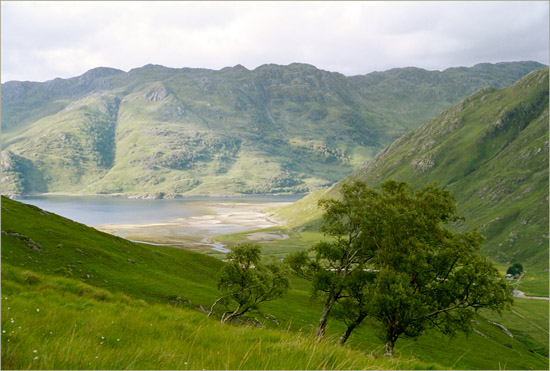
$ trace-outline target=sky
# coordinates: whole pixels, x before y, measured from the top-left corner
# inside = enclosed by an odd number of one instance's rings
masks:
[[[321,69],[343,73],[348,76],[409,66],[438,70],[459,66],[471,66],[478,63],[531,60],[549,64],[549,1],[376,2],[372,1],[332,2],[261,1],[233,2],[158,1],[116,2],[107,1],[15,2],[1,1],[1,80],[40,81],[78,76],[91,69],[100,66],[117,68],[125,71],[151,63],[175,68],[190,67],[216,69],[240,64],[250,69],[269,63],[286,65],[295,62],[311,64]]]

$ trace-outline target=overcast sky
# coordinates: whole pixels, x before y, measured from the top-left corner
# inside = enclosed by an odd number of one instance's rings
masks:
[[[13,80],[45,81],[58,77],[66,78],[79,75],[94,67],[105,66],[127,70],[150,63],[173,67],[201,67],[215,69],[241,64],[250,69],[266,63],[287,64],[295,62],[310,63],[321,69],[353,75],[409,66],[440,70],[455,66],[470,66],[482,62],[534,60],[548,65],[549,51],[549,1],[489,2],[194,2],[3,2],[1,17],[1,78],[3,82]]]

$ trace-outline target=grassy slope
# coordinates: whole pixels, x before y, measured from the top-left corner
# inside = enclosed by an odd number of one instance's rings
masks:
[[[320,304],[309,299],[309,283],[294,279],[292,291],[284,298],[264,305],[263,313],[278,320],[279,324],[259,316],[269,330],[218,325],[215,320],[190,309],[201,305],[207,308],[216,297],[215,278],[222,261],[182,250],[135,244],[97,231],[33,207],[2,198],[2,294],[2,328],[7,331],[2,336],[2,360],[4,368],[268,368],[302,369],[307,368],[444,368],[485,369],[498,368],[500,363],[514,369],[530,368],[543,369],[548,366],[548,358],[529,352],[525,344],[509,338],[494,326],[486,326],[480,317],[481,331],[488,335],[488,340],[473,334],[468,339],[461,335],[451,343],[443,341],[435,334],[425,336],[416,343],[404,340],[397,343],[398,360],[390,362],[365,356],[363,352],[380,354],[380,341],[368,326],[357,331],[343,350],[332,345],[343,329],[341,324],[332,321],[328,331],[329,337],[322,345],[315,345],[310,338],[321,309]],[[533,323],[548,332],[547,317],[541,316]],[[529,345],[533,350],[545,347],[538,334]],[[72,269],[72,277],[60,277],[59,268]],[[33,350],[37,350],[38,359],[35,363]],[[107,339],[100,345],[102,335]],[[510,344],[514,349],[507,348],[504,343]],[[135,266],[128,259],[136,260]]]
[[[266,65],[250,71],[238,66],[215,71],[200,69],[175,69],[148,65],[126,73],[111,69],[95,69],[77,78],[41,83],[10,82],[3,85],[2,104],[3,156],[15,156],[12,166],[4,166],[3,192],[11,194],[37,192],[187,194],[220,194],[306,191],[325,187],[352,173],[398,136],[426,121],[442,109],[484,86],[506,86],[532,70],[543,66],[534,62],[517,62],[446,70],[442,72],[410,68],[350,77],[301,64],[285,66]]]
[[[214,300],[217,293],[215,286],[216,274],[222,263],[206,256],[177,249],[168,249],[156,246],[133,243],[44,211],[31,205],[22,204],[2,197],[2,262],[26,269],[46,274],[62,274],[98,287],[125,294],[152,302],[164,302],[180,297],[182,301],[192,300],[192,305],[207,305]],[[30,248],[34,244],[30,239],[40,244],[41,252]]]
[[[198,312],[163,304],[148,304],[143,301],[115,295],[72,279],[39,275],[4,265],[2,271],[2,329],[7,332],[2,334],[2,369],[377,369],[430,368],[437,367],[411,358],[388,360],[367,356],[361,351],[340,347],[332,343],[317,344],[311,336],[287,331],[223,325]]]
[[[457,201],[459,214],[466,217],[466,228],[481,226],[480,230],[487,238],[483,251],[501,262],[518,261],[528,263],[531,274],[542,276],[548,265],[548,69],[532,73],[511,87],[502,90],[484,89],[445,111],[433,120],[404,136],[385,149],[367,166],[329,189],[316,192],[292,205],[274,212],[292,227],[297,227],[304,221],[314,224],[320,216],[320,211],[316,206],[318,200],[324,197],[336,197],[340,185],[355,178],[362,179],[373,187],[390,178],[406,181],[417,187],[432,181],[451,191]]]

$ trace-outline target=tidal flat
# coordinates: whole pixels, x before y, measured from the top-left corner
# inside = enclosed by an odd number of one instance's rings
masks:
[[[251,231],[282,225],[267,210],[274,207],[285,206],[304,195],[283,195],[277,196],[228,198],[218,199],[211,198],[197,199],[157,200],[132,199],[120,197],[56,195],[51,196],[25,197],[22,201],[77,221],[105,232],[137,242],[164,245],[196,251],[204,251],[213,250],[221,252],[227,252],[223,244],[211,241],[214,237],[227,234]],[[280,235],[268,236],[251,236],[250,240],[281,239]]]
[[[148,223],[138,223],[118,224],[112,223],[95,226],[96,229],[134,241],[139,242],[168,245],[176,247],[181,247],[191,250],[198,251],[212,249],[224,252],[223,245],[211,242],[211,239],[219,235],[257,230],[281,225],[281,223],[271,218],[269,213],[265,210],[273,207],[289,205],[289,202],[224,202],[199,202],[204,214],[171,219],[167,221]]]

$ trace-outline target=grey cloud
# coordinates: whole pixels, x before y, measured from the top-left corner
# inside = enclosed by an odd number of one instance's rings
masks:
[[[58,77],[70,77],[102,64],[126,70],[149,63],[155,63],[173,67],[201,67],[218,69],[230,65],[241,64],[251,69],[265,63],[287,64],[294,62],[308,63],[324,69],[351,75],[396,67],[411,66],[433,69],[487,62],[518,60],[535,60],[548,63],[548,2],[510,2],[497,2],[161,2],[54,2],[48,3],[2,2],[2,82],[13,79],[42,81]]]

